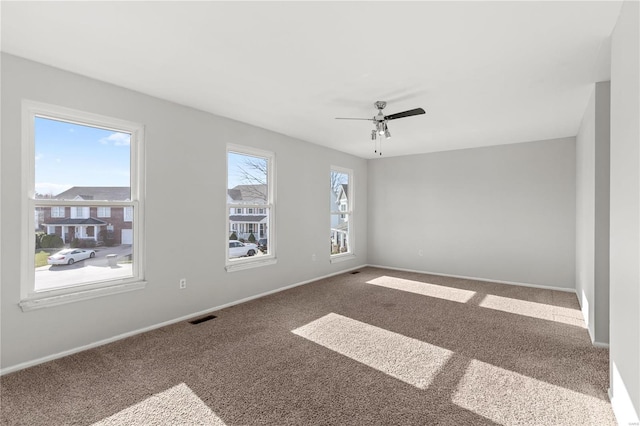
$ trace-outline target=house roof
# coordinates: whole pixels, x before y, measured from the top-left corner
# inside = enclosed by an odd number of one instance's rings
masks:
[[[267,201],[267,184],[258,184],[256,185],[238,185],[231,189],[228,189],[228,194],[232,201],[237,202],[252,202],[261,204]]]
[[[131,192],[130,187],[122,187],[80,186],[75,186],[53,197],[53,199],[68,200],[80,199],[85,200],[119,201],[131,200]]]
[[[88,218],[53,218],[49,221],[44,223],[44,225],[54,226],[63,226],[86,225],[103,226],[108,224],[106,222],[95,218],[92,217]]]
[[[233,222],[240,222],[255,223],[260,222],[266,218],[268,216],[264,215],[229,215],[229,220]]]
[[[341,194],[344,193],[346,198],[348,198],[348,184],[342,184],[341,183],[340,188],[338,195],[338,198],[341,198]]]

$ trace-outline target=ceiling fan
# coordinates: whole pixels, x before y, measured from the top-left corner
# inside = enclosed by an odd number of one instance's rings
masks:
[[[374,123],[375,127],[371,134],[371,139],[376,141],[378,134],[381,138],[383,136],[388,140],[391,136],[387,123],[388,121],[417,115],[425,114],[425,110],[421,108],[417,108],[389,115],[384,115],[382,111],[386,106],[386,101],[377,101],[373,104],[378,110],[378,114],[371,118],[346,118],[338,117],[335,119],[350,120],[362,120],[371,121]],[[376,145],[374,152],[378,153],[378,148]],[[380,155],[383,155],[380,150]]]

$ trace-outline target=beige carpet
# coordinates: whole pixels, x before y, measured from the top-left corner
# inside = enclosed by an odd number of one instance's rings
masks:
[[[608,350],[592,347],[581,317],[575,294],[364,267],[358,274],[347,273],[216,312],[218,318],[195,325],[183,322],[1,377],[1,425],[357,425],[615,425],[606,392],[608,387]]]

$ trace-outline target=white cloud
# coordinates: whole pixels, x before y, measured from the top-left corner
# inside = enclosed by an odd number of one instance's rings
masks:
[[[130,141],[131,135],[124,133],[117,132],[113,133],[107,137],[100,139],[100,143],[105,144],[112,144],[115,146],[130,146]]]
[[[44,158],[44,155],[40,153],[36,153],[35,157],[35,161],[42,160],[40,159]]]

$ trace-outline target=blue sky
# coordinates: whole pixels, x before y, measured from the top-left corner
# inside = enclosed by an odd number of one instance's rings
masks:
[[[250,172],[259,180],[266,183],[266,175],[257,170],[253,169],[245,163],[249,160],[256,162],[261,162],[265,171],[266,169],[266,159],[262,158],[229,152],[228,157],[228,188],[230,189],[240,184],[253,184],[258,183],[243,179],[244,175],[240,169],[242,167],[248,172]]]
[[[130,186],[130,134],[48,119],[36,116],[35,123],[35,193],[55,195],[74,186]]]

